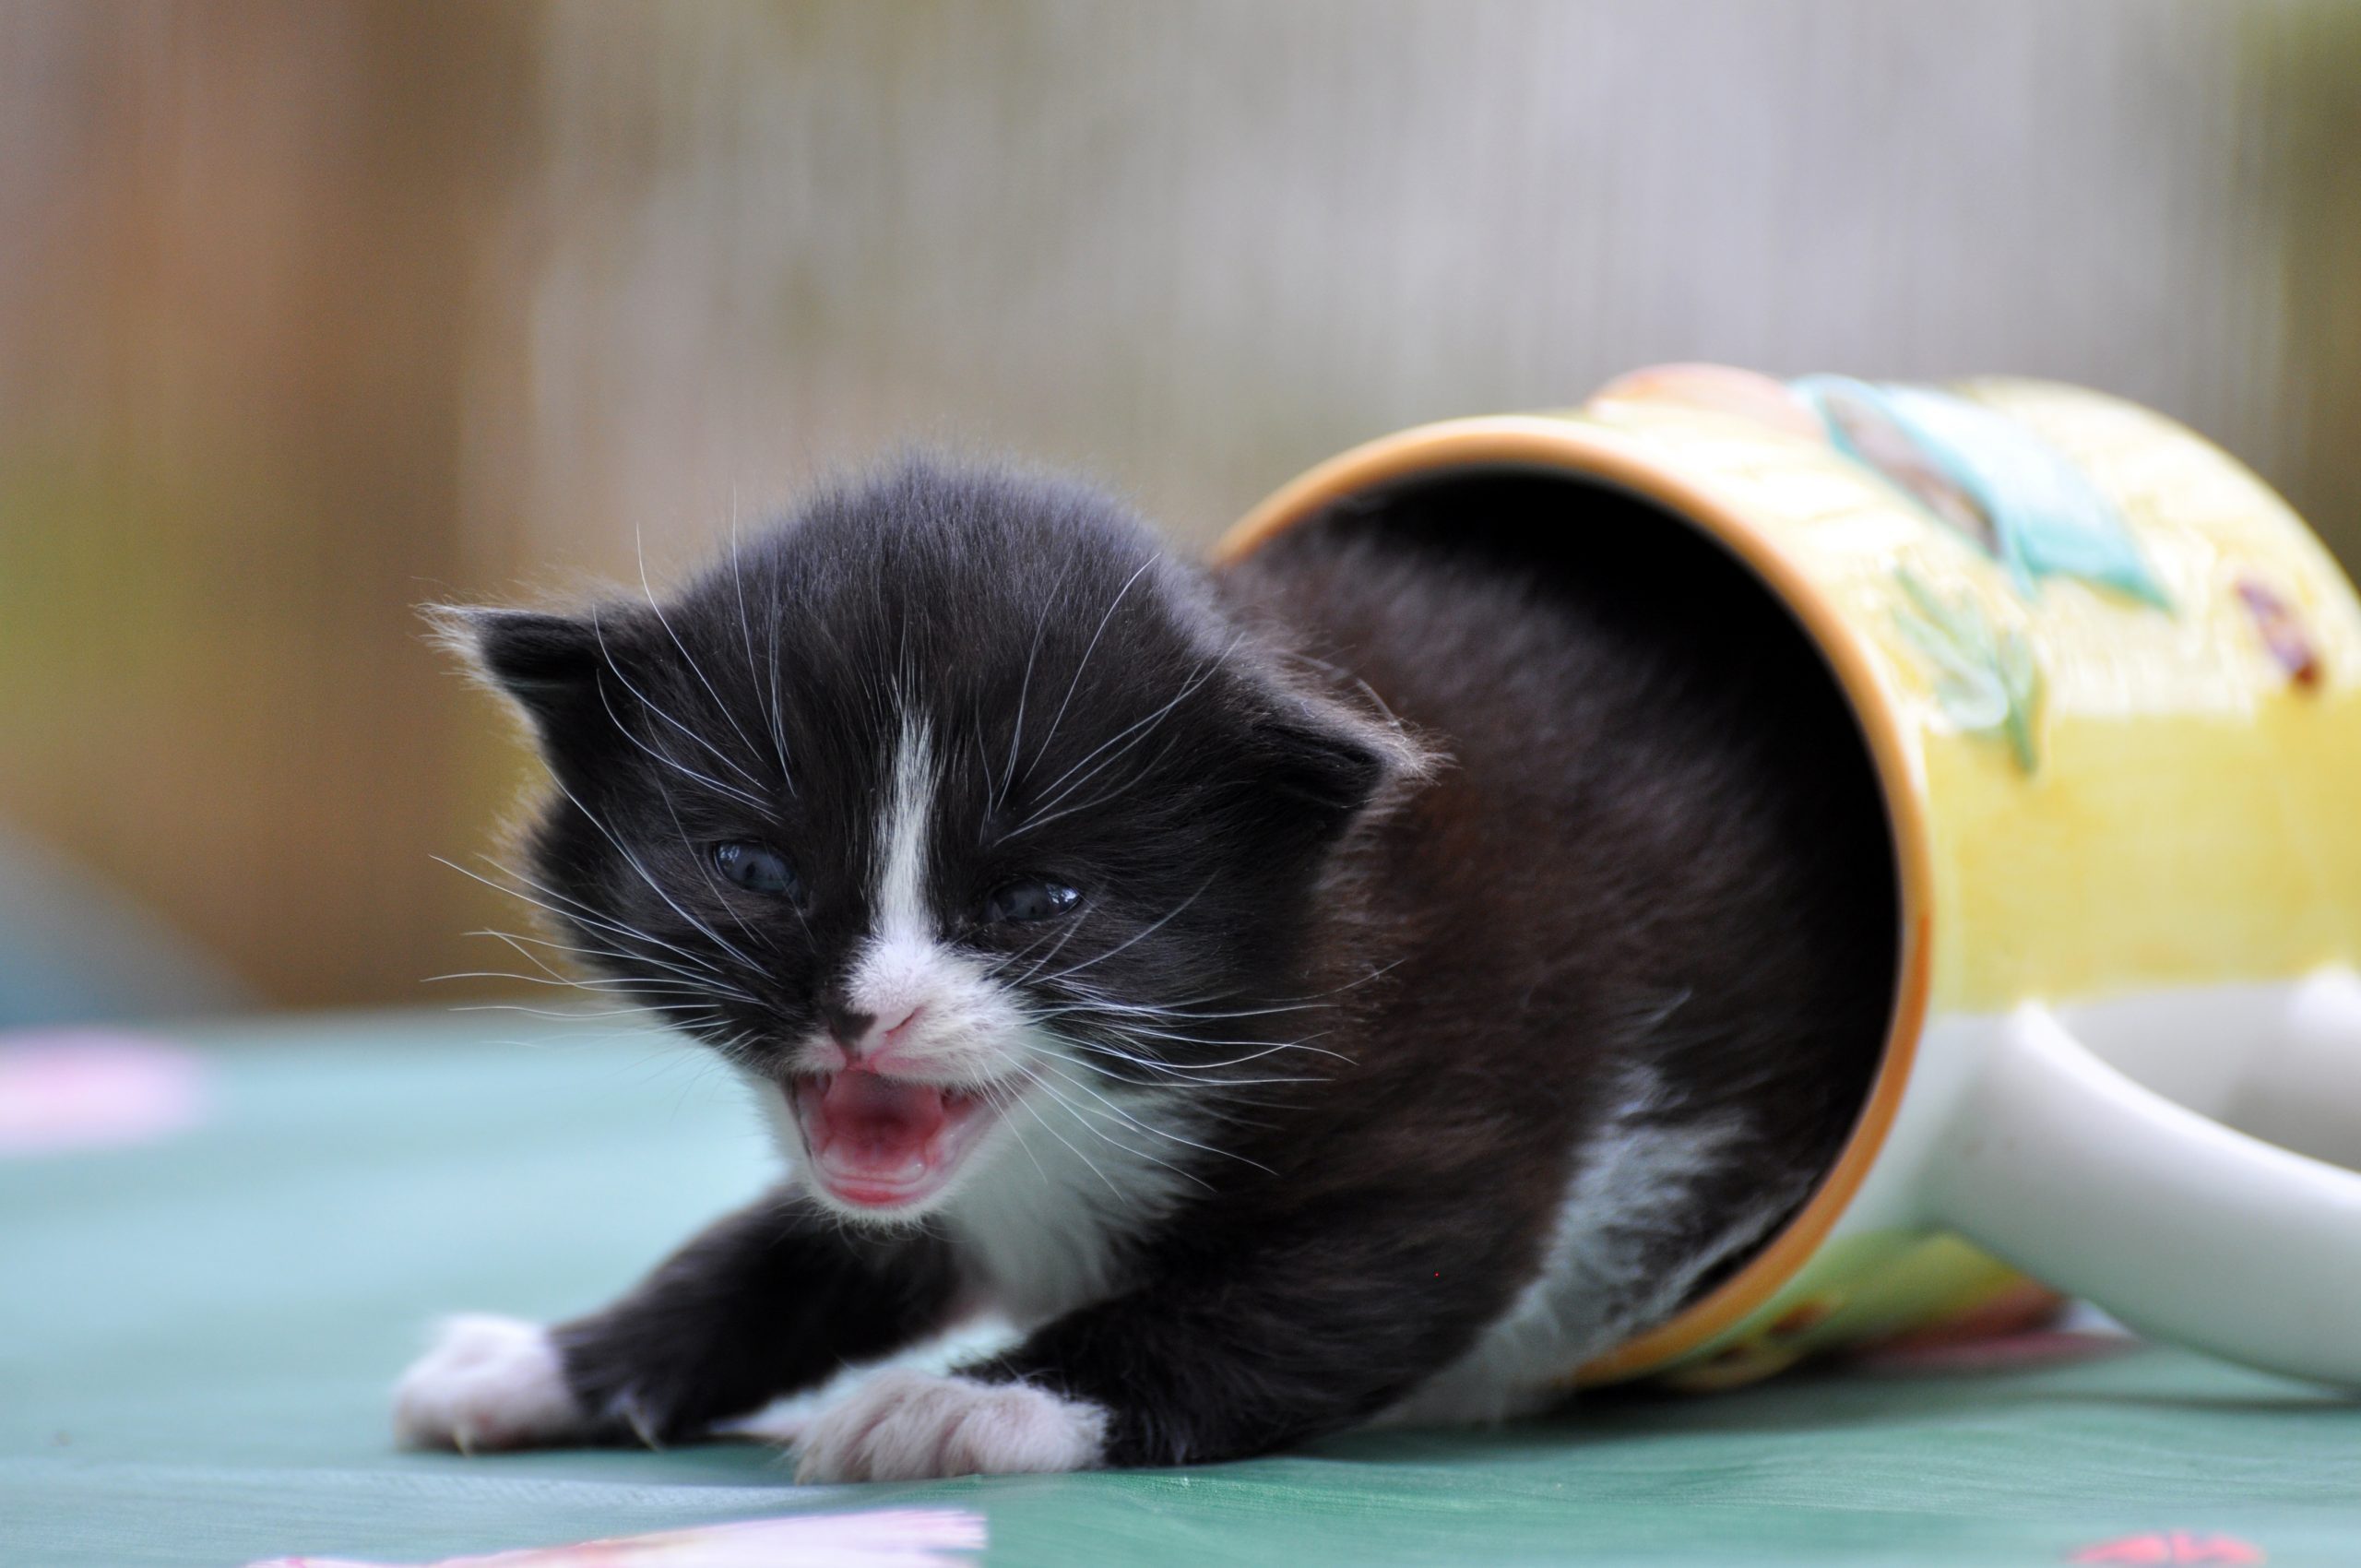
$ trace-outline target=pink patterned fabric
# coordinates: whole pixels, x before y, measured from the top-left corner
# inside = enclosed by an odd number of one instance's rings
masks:
[[[451,1559],[422,1564],[398,1564],[314,1557],[282,1557],[249,1564],[249,1568],[973,1568],[965,1553],[980,1550],[988,1541],[984,1518],[969,1512],[937,1509],[905,1509],[846,1515],[801,1515]]]

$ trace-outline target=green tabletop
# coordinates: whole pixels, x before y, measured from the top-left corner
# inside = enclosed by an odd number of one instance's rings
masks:
[[[1872,1369],[1797,1375],[1714,1397],[1602,1399],[1565,1417],[1482,1432],[1399,1432],[1345,1437],[1287,1457],[1190,1470],[798,1489],[775,1452],[753,1444],[476,1457],[396,1453],[387,1436],[387,1387],[435,1313],[468,1307],[547,1317],[599,1302],[695,1225],[764,1182],[770,1159],[753,1115],[718,1068],[663,1038],[465,1014],[281,1020],[187,1031],[201,1103],[112,1146],[0,1154],[0,1565],[241,1564],[292,1552],[402,1562],[789,1514],[936,1504],[983,1515],[989,1562],[1094,1565],[1243,1563],[2055,1563],[2070,1561],[2361,1563],[2361,1408],[2311,1389],[2163,1348],[1983,1371]]]

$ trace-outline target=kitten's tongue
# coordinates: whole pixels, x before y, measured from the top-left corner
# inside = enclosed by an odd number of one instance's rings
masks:
[[[872,1072],[848,1071],[801,1089],[798,1107],[813,1158],[825,1167],[833,1184],[854,1201],[891,1202],[900,1189],[924,1181],[936,1152],[934,1146],[948,1119],[941,1087],[891,1079]]]

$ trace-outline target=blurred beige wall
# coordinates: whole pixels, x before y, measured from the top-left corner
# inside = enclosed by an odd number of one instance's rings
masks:
[[[2283,484],[2348,554],[2361,557],[2361,6],[2133,0],[1414,0],[731,4],[0,0],[0,813],[136,890],[281,1001],[419,1001],[422,975],[504,965],[461,932],[514,916],[430,856],[480,852],[529,770],[483,700],[463,692],[415,636],[415,602],[668,572],[819,470],[910,439],[1010,445],[1112,481],[1193,545],[1292,473],[1357,440],[1431,416],[1566,402],[1620,369],[1673,357],[1915,377],[2007,369],[2106,386],[2189,420]]]

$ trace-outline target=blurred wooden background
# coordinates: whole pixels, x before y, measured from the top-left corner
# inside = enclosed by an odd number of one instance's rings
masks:
[[[1163,5],[383,0],[0,0],[0,820],[136,894],[279,1003],[417,1002],[421,976],[486,966],[462,932],[496,916],[492,898],[429,857],[481,851],[529,771],[486,702],[464,691],[416,636],[416,602],[669,571],[813,473],[912,438],[1008,446],[1096,471],[1198,543],[1280,481],[1357,440],[1430,417],[1568,402],[1619,370],[1673,357],[1921,378],[2007,369],[2118,390],[2191,422],[2284,487],[2353,563],[2361,544],[2361,8],[2333,0],[1183,0]]]

